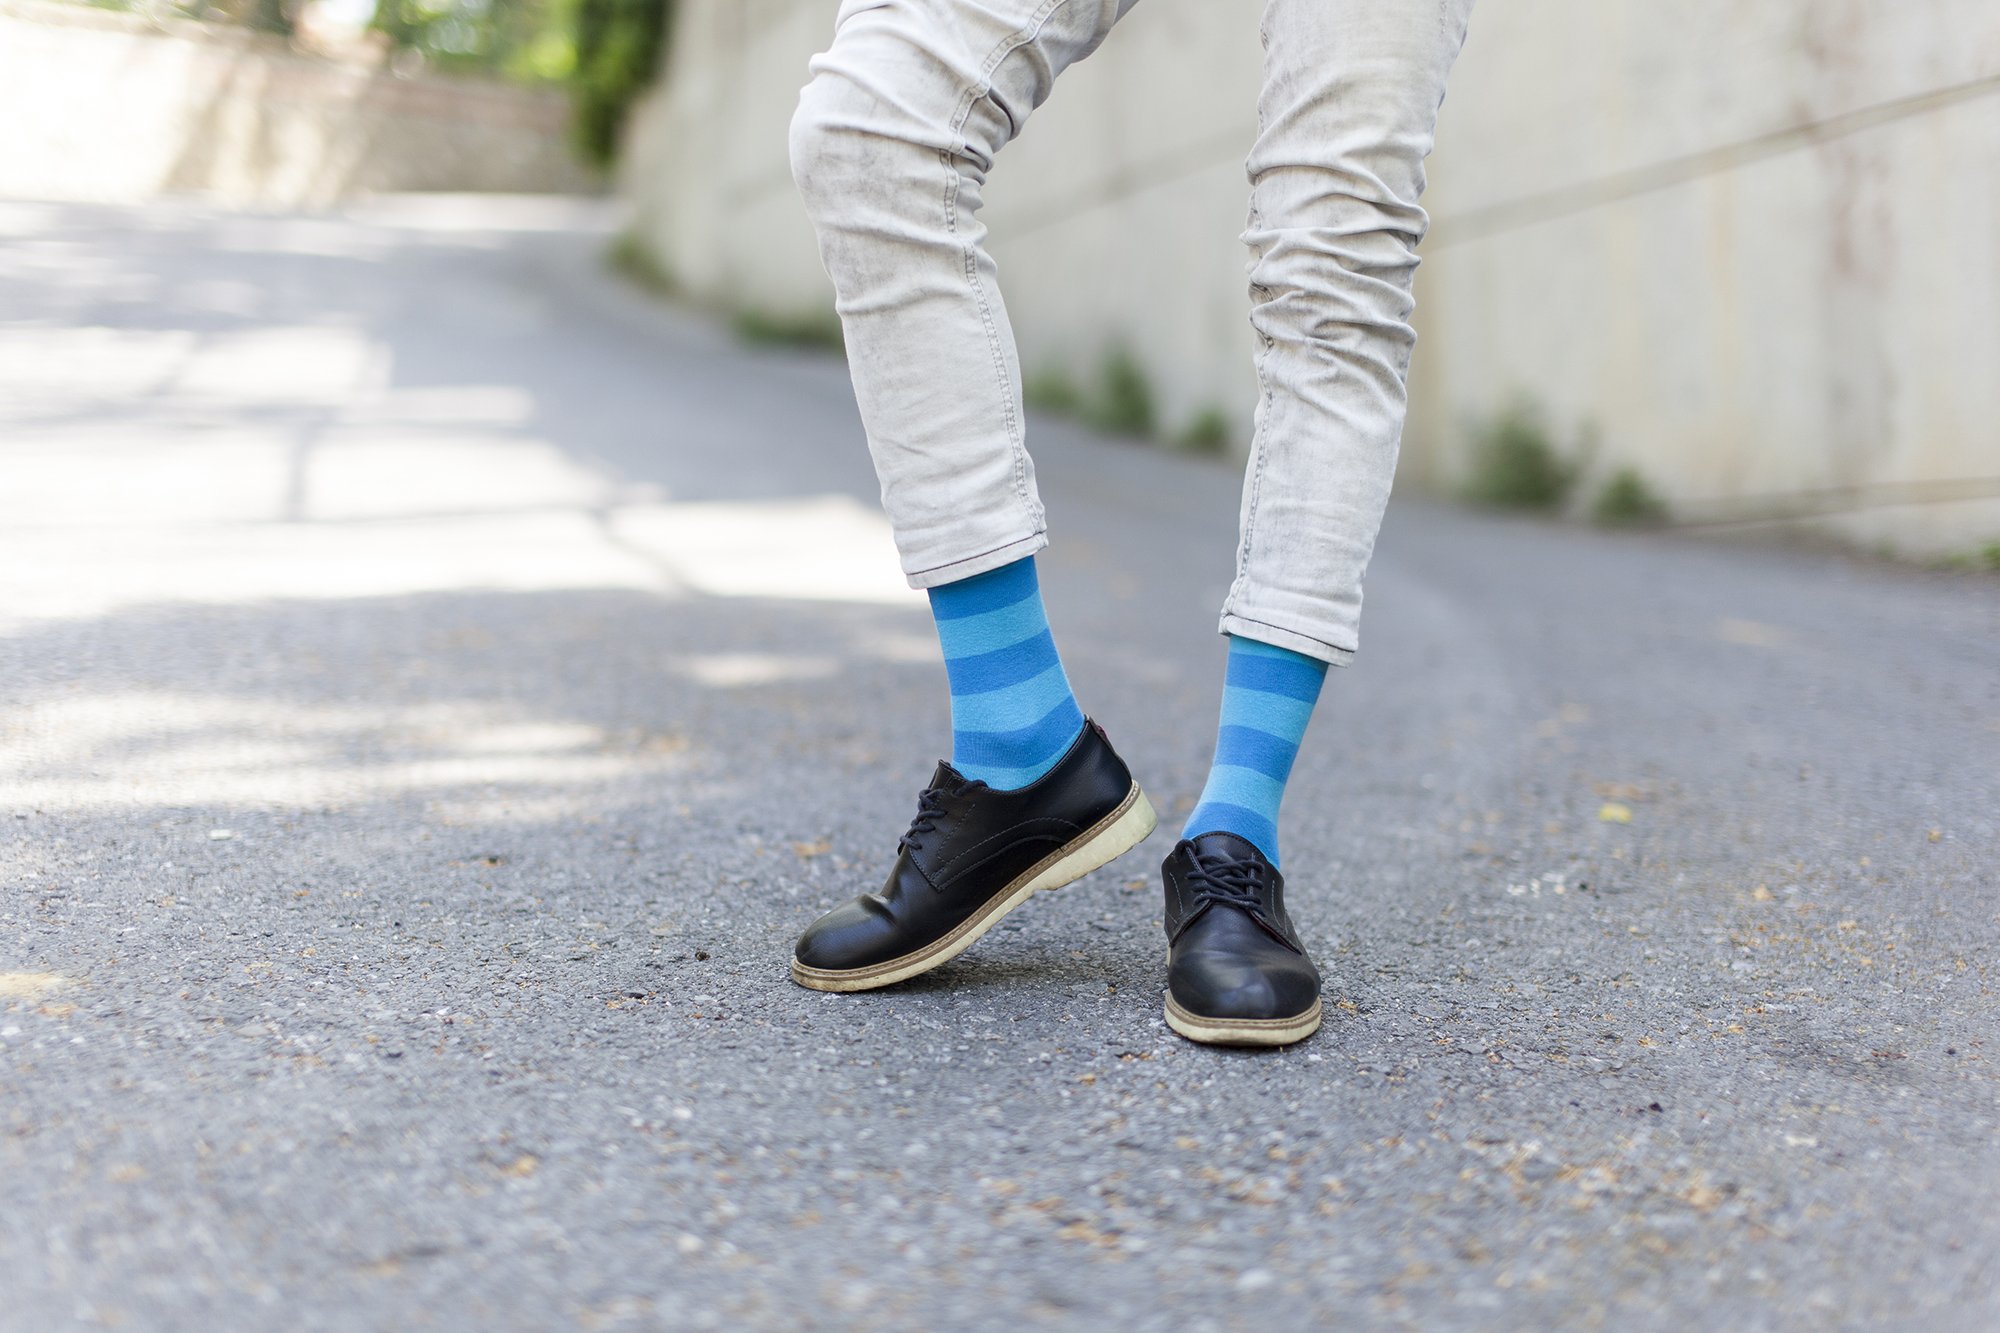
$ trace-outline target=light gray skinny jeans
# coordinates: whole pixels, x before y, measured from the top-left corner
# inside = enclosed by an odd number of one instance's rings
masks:
[[[1019,359],[977,213],[987,170],[1066,67],[1090,54],[1137,0],[843,0],[830,49],[815,58],[791,131],[791,160],[835,288],[856,395],[906,575],[916,588],[956,581],[1022,558],[1046,546],[1046,524],[1024,438]],[[1260,395],[1243,495],[1236,577],[1223,607],[1221,630],[1344,665],[1356,647],[1362,580],[1389,494],[1404,417],[1416,248],[1428,221],[1418,202],[1448,73],[1462,43],[1473,0],[1266,0],[1258,135],[1249,158],[1249,280]]]

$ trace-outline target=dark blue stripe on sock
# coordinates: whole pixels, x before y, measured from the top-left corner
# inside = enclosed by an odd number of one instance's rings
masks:
[[[969,578],[931,588],[928,592],[934,616],[937,620],[950,620],[983,613],[1013,605],[1039,592],[1035,562],[1032,557],[1025,557],[1012,563]]]
[[[1277,694],[1307,703],[1316,702],[1324,681],[1325,665],[1300,656],[1295,660],[1285,660],[1233,651],[1228,658],[1226,681],[1228,687]]]
[[[976,694],[1018,685],[1060,663],[1051,633],[1045,630],[1032,638],[1011,646],[985,653],[946,659],[946,668],[953,694]]]
[[[1059,757],[1082,730],[1085,719],[1074,698],[1067,698],[1035,722],[1014,730],[999,732],[960,732],[954,736],[954,761],[963,769],[964,763],[987,764],[999,767],[1029,767],[1040,761]]]
[[[1247,839],[1263,851],[1274,867],[1278,865],[1278,838],[1275,823],[1263,813],[1232,804],[1203,802],[1191,812],[1183,837],[1191,838],[1210,832],[1231,832]]]
[[[1219,728],[1215,762],[1253,769],[1282,783],[1287,779],[1297,753],[1297,745],[1288,739],[1246,726],[1225,725]]]
[[[1183,837],[1221,831],[1236,833],[1254,843],[1274,864],[1278,861],[1277,820],[1284,790],[1326,674],[1326,664],[1290,650],[1231,636],[1214,762],[1204,788],[1185,826]]]
[[[962,774],[1001,789],[1018,787],[1045,775],[1083,727],[1083,716],[1072,693],[1049,629],[1034,560],[1031,556],[980,574],[928,590],[952,694],[953,762]]]

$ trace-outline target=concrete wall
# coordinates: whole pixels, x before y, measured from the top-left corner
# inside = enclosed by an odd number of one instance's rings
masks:
[[[2000,270],[2000,7],[1987,0],[1792,0],[1754,5],[1698,0],[1667,6],[1575,0],[1510,0],[1479,13],[1441,128],[1419,300],[1424,334],[1411,432],[1425,476],[1450,475],[1458,426],[1518,392],[1535,398],[1562,429],[1596,428],[1601,468],[1629,462],[1692,517],[1838,508],[1834,526],[1852,537],[1942,553],[2000,537]]]
[[[1212,0],[1146,0],[1100,53],[1067,76],[1018,141],[1009,146],[985,191],[992,244],[1028,376],[1065,367],[1086,378],[1113,344],[1132,348],[1152,373],[1169,427],[1214,404],[1246,421],[1255,396],[1241,245],[1246,197],[1242,161],[1252,138],[1259,53],[1254,12]],[[637,230],[681,289],[702,303],[789,316],[825,310],[833,299],[788,172],[787,129],[809,57],[829,42],[835,5],[830,0],[681,0],[673,60],[660,89],[635,119],[620,186],[635,204]],[[1191,87],[1173,74],[1194,64],[1201,52],[1204,76]]]
[[[827,44],[834,6],[809,0],[678,0],[668,69],[629,123],[618,184],[635,208],[635,233],[683,293],[706,305],[781,315],[814,317],[831,310],[832,294],[789,172],[787,129],[809,56]]]
[[[2000,535],[2000,219],[2000,7],[1987,0],[1682,0],[1486,0],[1446,104],[1433,165],[1405,475],[1441,487],[1456,482],[1476,428],[1518,400],[1538,405],[1561,443],[1590,437],[1592,481],[1629,464],[1691,520],[1813,513],[1847,536],[1931,553],[1971,549]],[[1114,344],[1131,348],[1150,372],[1168,429],[1215,405],[1245,434],[1252,400],[1240,232],[1258,65],[1255,4],[1145,0],[1101,53],[1070,75],[1004,158],[987,193],[994,248],[1028,372],[1063,366],[1084,378]],[[829,38],[833,0],[687,0],[667,84],[641,114],[625,175],[642,235],[684,289],[705,302],[782,314],[822,310],[830,298],[786,172],[785,128],[808,56]]]
[[[23,0],[0,0],[0,117],[9,128],[0,143],[0,194],[67,200],[135,201],[168,191],[201,191],[230,202],[279,207],[316,206],[371,192],[464,190],[543,192],[595,189],[594,178],[574,160],[567,143],[567,102],[560,94],[455,78],[397,77],[377,68],[294,52],[281,39],[239,30],[176,21],[157,28],[133,16]]]

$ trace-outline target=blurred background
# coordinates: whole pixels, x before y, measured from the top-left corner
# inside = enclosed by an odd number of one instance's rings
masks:
[[[1858,544],[1933,560],[1981,560],[2000,538],[2000,257],[1993,242],[2000,216],[2000,19],[1979,0],[1651,7],[1540,0],[1482,11],[1452,84],[1432,162],[1405,483],[1622,521],[1800,521]],[[615,192],[629,205],[617,254],[630,269],[765,336],[837,341],[827,284],[788,176],[784,132],[806,59],[828,36],[828,4],[804,0],[245,0],[230,5],[3,3],[0,93],[18,134],[0,157],[0,193],[123,202],[189,192],[239,205],[313,208],[392,191]],[[1204,0],[1151,0],[1119,39],[1069,77],[997,173],[988,215],[1037,404],[1192,448],[1242,450],[1254,393],[1236,248],[1260,59],[1253,25]]]
[[[1483,0],[1441,116],[1402,475],[1372,569],[1362,654],[1328,686],[1286,798],[1287,905],[1329,978],[1323,1033],[1265,1056],[1189,1046],[1161,1023],[1158,865],[1208,771],[1252,392],[1241,230],[1259,59],[1255,0],[1143,0],[1000,159],[986,212],[1021,348],[1052,545],[1037,562],[1070,675],[1163,814],[1142,853],[1023,908],[965,957],[891,993],[824,997],[785,979],[797,931],[878,879],[950,729],[932,621],[898,574],[815,250],[787,168],[786,122],[836,0],[141,0],[133,5],[0,1],[0,1329],[759,1328],[1995,1328],[2000,1300],[2000,349],[2000,8],[1990,0]]]
[[[1434,221],[1422,254],[1405,482],[1562,502],[1612,518],[1664,513],[1699,522],[1812,515],[1845,538],[1929,557],[1974,557],[2000,535],[2000,377],[1989,373],[2000,351],[2000,15],[1979,1],[1641,5],[1535,0],[1480,10],[1445,101],[1425,204]],[[1242,258],[1215,240],[1240,229],[1260,51],[1236,7],[1195,0],[1148,0],[1135,23],[1067,79],[996,172],[986,212],[1024,359],[1045,401],[1124,384],[1120,421],[1171,437],[1242,445],[1254,392],[1241,326]],[[684,0],[668,81],[636,117],[623,181],[638,210],[635,236],[681,286],[704,299],[802,323],[826,307],[825,280],[788,185],[782,135],[802,61],[824,42],[825,4]]]

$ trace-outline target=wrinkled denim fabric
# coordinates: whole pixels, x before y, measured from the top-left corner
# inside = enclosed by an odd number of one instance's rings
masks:
[[[1049,94],[1060,72],[1094,51],[1137,0],[844,0],[830,48],[815,58],[791,128],[792,165],[836,292],[854,387],[906,576],[919,589],[974,576],[1046,546],[1046,521],[1024,440],[1019,359],[977,213],[993,159]],[[1405,378],[1413,345],[1411,284],[1428,218],[1418,204],[1438,110],[1473,0],[1266,0],[1258,135],[1249,157],[1248,272],[1260,394],[1244,485],[1236,576],[1223,607],[1221,630],[1344,665],[1356,647],[1363,580],[1391,486],[1406,407]]]

